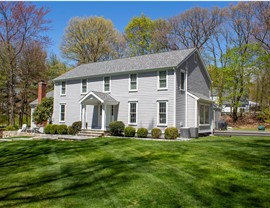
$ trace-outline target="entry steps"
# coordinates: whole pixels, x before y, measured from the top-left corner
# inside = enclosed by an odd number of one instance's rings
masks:
[[[95,137],[101,137],[105,136],[109,134],[109,131],[100,130],[96,129],[83,129],[76,135],[80,136],[84,136]]]

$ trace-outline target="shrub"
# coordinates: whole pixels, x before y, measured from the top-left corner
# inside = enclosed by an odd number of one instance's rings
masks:
[[[158,138],[156,139],[160,138],[160,137],[162,133],[162,131],[158,128],[154,128],[151,130],[151,134],[152,138]]]
[[[50,130],[52,126],[52,124],[49,124],[45,126],[44,129],[44,133],[46,134],[50,134]]]
[[[63,125],[58,125],[57,128],[57,133],[60,134],[67,134],[68,132],[67,125],[61,124]]]
[[[53,124],[50,129],[50,134],[57,134],[57,126],[59,125]]]
[[[68,134],[71,135],[75,135],[76,134],[73,127],[72,126],[68,126]]]
[[[146,138],[148,134],[148,130],[145,128],[139,128],[137,131],[137,136],[140,138]]]
[[[174,127],[169,127],[165,129],[165,139],[175,139],[179,136],[178,129]]]
[[[134,137],[136,132],[136,129],[133,127],[129,126],[125,128],[124,133],[125,137]]]
[[[121,136],[125,128],[125,124],[121,121],[114,121],[109,124],[110,134],[113,136]]]
[[[81,121],[77,121],[72,124],[73,131],[74,129],[74,134],[76,134],[81,130],[82,126],[82,122]]]
[[[17,130],[15,126],[7,126],[5,129],[5,131],[16,131]]]

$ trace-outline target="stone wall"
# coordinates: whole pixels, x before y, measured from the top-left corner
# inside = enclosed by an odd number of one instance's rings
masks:
[[[2,138],[14,137],[23,136],[31,136],[35,137],[43,134],[33,133],[22,132],[14,131],[3,131],[2,134]]]

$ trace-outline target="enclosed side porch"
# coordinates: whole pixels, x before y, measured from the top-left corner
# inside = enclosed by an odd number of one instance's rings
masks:
[[[117,111],[119,102],[117,101],[108,94],[106,93],[94,91],[91,91],[83,97],[79,102],[81,107],[81,113],[82,129],[84,129],[107,130],[110,122],[116,120],[117,116]],[[91,123],[87,123],[87,116],[92,116]],[[92,111],[87,113],[87,106],[92,106],[92,107],[90,111]]]

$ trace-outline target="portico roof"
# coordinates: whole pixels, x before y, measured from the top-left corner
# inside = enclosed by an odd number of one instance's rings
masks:
[[[79,103],[82,104],[94,105],[99,103],[111,105],[116,105],[120,103],[112,97],[107,93],[100,92],[96,91],[89,91],[84,97],[79,100]]]

